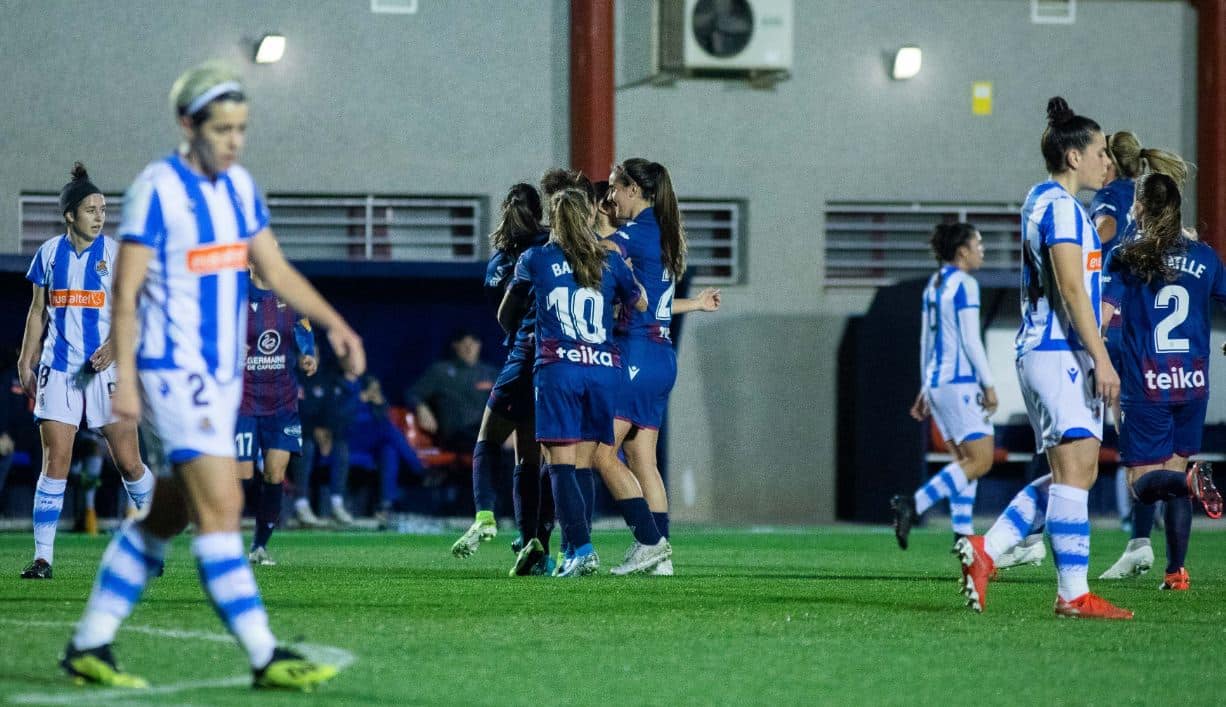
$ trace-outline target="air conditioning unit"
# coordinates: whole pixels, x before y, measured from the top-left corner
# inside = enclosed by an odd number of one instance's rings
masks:
[[[793,50],[793,0],[657,0],[656,35],[657,71],[697,75],[747,75],[768,73],[783,74],[791,70]]]

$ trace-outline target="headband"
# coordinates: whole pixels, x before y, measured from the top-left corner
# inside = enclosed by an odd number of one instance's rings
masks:
[[[225,81],[210,88],[190,102],[183,113],[190,116],[195,114],[206,106],[212,101],[225,94],[235,92],[242,93],[242,85],[235,81]]]

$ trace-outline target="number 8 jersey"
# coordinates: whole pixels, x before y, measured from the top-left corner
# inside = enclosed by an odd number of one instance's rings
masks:
[[[617,300],[631,307],[638,299],[638,286],[627,265],[616,253],[606,253],[606,269],[599,289],[580,287],[560,246],[552,242],[526,250],[520,257],[511,286],[519,294],[526,296],[530,287],[536,308],[536,368],[560,362],[591,366],[621,368],[620,351],[610,339],[613,328],[613,304]]]
[[[1226,274],[1216,252],[1204,243],[1185,238],[1186,251],[1167,258],[1179,275],[1173,282],[1156,276],[1149,283],[1137,277],[1118,257],[1122,249],[1114,249],[1107,259],[1103,299],[1119,309],[1121,320],[1121,403],[1174,403],[1208,398],[1208,364],[1210,353],[1210,298],[1226,305]]]

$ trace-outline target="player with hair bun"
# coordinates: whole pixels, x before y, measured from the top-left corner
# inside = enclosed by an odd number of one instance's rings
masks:
[[[973,535],[973,508],[978,479],[991,470],[994,451],[994,431],[989,419],[998,406],[995,388],[980,335],[978,282],[969,274],[980,268],[984,260],[983,236],[969,223],[937,224],[930,241],[939,266],[924,289],[921,337],[921,387],[909,414],[920,422],[931,414],[955,459],[910,496],[896,495],[891,501],[897,543],[905,551],[912,524],[936,502],[949,498],[952,530],[956,536]]]

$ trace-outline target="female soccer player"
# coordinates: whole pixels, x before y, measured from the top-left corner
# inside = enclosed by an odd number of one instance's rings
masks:
[[[1101,188],[1109,165],[1105,139],[1097,123],[1072,111],[1062,97],[1054,97],[1047,103],[1048,125],[1041,138],[1041,148],[1051,178],[1031,189],[1023,206],[1022,324],[1017,337],[1017,367],[1022,394],[1036,436],[1036,451],[1045,451],[1052,471],[1046,515],[1058,577],[1055,611],[1058,615],[1096,618],[1131,619],[1132,614],[1089,592],[1087,580],[1089,553],[1088,491],[1096,478],[1104,405],[1113,405],[1120,383],[1099,333],[1101,282],[1101,244],[1088,216],[1074,196],[1081,188]],[[970,608],[982,612],[986,604],[986,593],[995,558],[1017,542],[994,528],[986,535],[960,539],[954,547],[961,560],[965,594]]]
[[[269,287],[297,311],[327,330],[333,349],[350,373],[361,374],[365,363],[361,339],[284,258],[269,227],[269,214],[256,183],[236,161],[244,144],[249,107],[237,74],[211,62],[185,72],[173,85],[169,98],[185,142],[172,155],[149,164],[127,191],[114,290],[113,326],[118,379],[112,403],[116,417],[134,423],[144,412],[165,446],[174,475],[157,485],[149,513],[142,521],[124,524],[105,552],[85,613],[68,644],[60,665],[77,680],[115,687],[146,687],[146,681],[118,669],[110,651],[115,634],[138,600],[152,568],[161,563],[168,541],[192,522],[197,535],[191,543],[204,589],[215,609],[247,653],[257,687],[309,689],[336,674],[334,667],[314,663],[276,644],[238,531],[242,500],[234,459],[234,432],[242,391],[249,263]]]
[[[601,476],[635,536],[624,562],[613,570],[615,574],[649,571],[672,574],[670,558],[658,558],[647,548],[658,547],[652,541],[657,535],[669,539],[667,494],[656,460],[658,433],[676,377],[676,358],[670,331],[672,315],[693,311],[717,311],[722,300],[719,290],[705,289],[696,298],[674,301],[675,284],[685,272],[686,239],[669,171],[660,164],[636,157],[615,166],[610,175],[608,200],[616,206],[618,218],[626,220],[611,239],[628,259],[647,294],[647,309],[629,313],[622,353],[626,363],[618,397],[614,445],[600,450],[596,459]],[[629,466],[621,463],[616,453],[623,448]]]
[[[970,223],[938,224],[930,241],[940,269],[931,276],[923,295],[923,324],[921,332],[921,387],[910,413],[918,422],[927,419],[930,411],[947,445],[956,458],[911,496],[897,495],[891,500],[896,538],[901,549],[907,549],[911,524],[939,500],[949,498],[953,532],[959,536],[973,535],[973,508],[978,479],[991,469],[994,451],[994,431],[989,419],[997,407],[997,396],[980,335],[978,282],[969,274],[983,266],[984,252],[981,235]]]
[[[1191,584],[1184,564],[1191,527],[1191,495],[1201,501],[1210,517],[1221,517],[1222,500],[1206,467],[1196,463],[1185,473],[1189,456],[1199,451],[1208,397],[1208,372],[1210,325],[1209,299],[1226,304],[1226,272],[1213,249],[1184,235],[1181,220],[1181,195],[1175,179],[1160,173],[1150,173],[1138,178],[1133,212],[1138,228],[1137,238],[1114,251],[1107,261],[1102,314],[1106,321],[1117,311],[1121,314],[1120,353],[1122,365],[1120,447],[1121,461],[1128,469],[1130,485],[1140,503],[1165,502],[1167,565],[1161,589],[1188,590]]]
[[[251,271],[249,289],[250,309],[247,314],[246,349],[242,400],[236,425],[235,440],[239,479],[252,480],[256,456],[262,457],[262,481],[256,484],[256,526],[248,559],[253,564],[276,565],[266,547],[280,518],[284,478],[291,456],[302,454],[302,427],[298,412],[298,383],[294,375],[294,367],[298,366],[306,376],[313,376],[317,368],[314,342],[309,323],[272,292],[256,272]]]
[[[591,468],[597,444],[612,445],[614,438],[614,400],[623,363],[621,353],[609,338],[615,301],[645,312],[647,296],[619,255],[606,251],[593,236],[595,209],[586,191],[569,187],[551,197],[551,231],[549,243],[528,249],[519,259],[514,279],[499,310],[499,320],[508,333],[514,330],[531,298],[536,307],[535,415],[537,440],[544,445],[547,473],[551,479],[557,515],[573,551],[557,575],[567,577],[595,574],[600,563],[591,543],[584,498],[575,475],[576,468]],[[656,536],[660,552],[667,558],[668,542]]]
[[[65,233],[45,242],[36,253],[26,276],[34,286],[18,366],[23,389],[34,401],[34,416],[38,421],[42,444],[42,470],[36,485],[33,512],[34,558],[19,576],[25,579],[51,579],[56,529],[61,515],[76,433],[81,426],[102,431],[129,496],[138,508],[145,506],[152,494],[155,478],[140,458],[136,423],[113,415],[111,395],[116,384],[115,345],[111,330],[114,271],[119,245],[102,231],[106,213],[105,197],[89,179],[85,166],[77,162],[71,180],[61,190],[58,207],[67,227]]]

